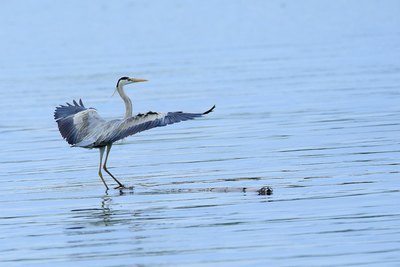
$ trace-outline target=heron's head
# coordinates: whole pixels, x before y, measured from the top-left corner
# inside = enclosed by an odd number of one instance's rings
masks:
[[[123,86],[131,83],[144,82],[148,80],[136,78],[125,77],[121,77],[118,81],[116,87],[121,86]]]

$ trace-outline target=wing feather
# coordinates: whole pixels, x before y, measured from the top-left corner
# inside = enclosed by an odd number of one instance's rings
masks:
[[[141,114],[122,120],[115,120],[106,122],[97,112],[94,108],[86,108],[83,104],[82,100],[77,101],[73,100],[73,104],[62,105],[56,108],[54,115],[56,121],[60,132],[62,136],[70,145],[88,148],[99,147],[109,144],[140,132],[154,128],[197,118],[212,112],[215,106],[203,113],[187,113],[179,111],[175,112],[160,113],[151,111],[145,114]]]
[[[143,131],[158,127],[166,126],[167,125],[197,118],[209,113],[216,107],[214,106],[209,110],[203,113],[187,113],[179,111],[177,112],[160,113],[154,112],[149,112],[145,114],[139,114],[133,117],[131,117],[122,121],[121,122],[120,126],[114,129],[113,133],[110,137],[109,142],[114,142]]]
[[[73,105],[69,103],[65,103],[68,105],[61,105],[55,109],[54,117],[58,125],[59,130],[63,138],[71,145],[76,145],[79,143],[86,144],[88,139],[93,139],[93,129],[101,125],[105,122],[98,114],[96,110],[92,108],[86,108],[83,104],[82,100],[80,98],[79,104],[73,99]]]

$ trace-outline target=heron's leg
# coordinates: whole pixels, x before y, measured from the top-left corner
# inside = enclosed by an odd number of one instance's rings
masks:
[[[100,152],[100,160],[99,169],[99,173],[98,173],[102,181],[106,188],[107,191],[109,189],[104,179],[101,171],[102,163],[103,156],[105,149],[105,147],[101,147],[99,148]]]
[[[107,166],[106,166],[110,150],[111,150],[112,144],[108,144],[110,145],[107,145],[107,148],[105,161],[103,167],[104,170],[117,182],[119,186],[116,188],[125,188],[123,184],[118,181],[111,173],[112,172],[108,171]]]

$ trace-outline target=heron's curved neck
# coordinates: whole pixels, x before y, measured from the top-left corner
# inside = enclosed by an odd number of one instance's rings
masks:
[[[125,112],[125,118],[133,117],[132,116],[132,104],[131,100],[126,94],[123,88],[123,85],[118,85],[117,88],[117,90],[122,99],[123,99],[125,106],[126,111]]]

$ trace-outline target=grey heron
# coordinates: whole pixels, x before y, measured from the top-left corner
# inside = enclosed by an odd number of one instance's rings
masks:
[[[164,113],[150,111],[144,114],[140,113],[134,116],[132,114],[132,101],[127,95],[124,90],[124,86],[133,83],[144,82],[148,80],[126,77],[122,77],[117,82],[116,89],[125,104],[125,115],[123,119],[119,119],[107,121],[100,116],[95,108],[86,108],[81,99],[77,103],[74,99],[72,104],[68,103],[59,106],[55,108],[54,118],[58,125],[59,130],[63,138],[73,147],[92,148],[99,148],[100,154],[100,161],[98,174],[107,190],[109,189],[102,173],[102,167],[118,185],[116,189],[125,187],[107,168],[107,161],[113,143],[134,134],[153,128],[197,118],[207,114],[213,111],[216,105],[202,113],[168,112]],[[102,166],[104,151],[106,151],[104,163]]]

